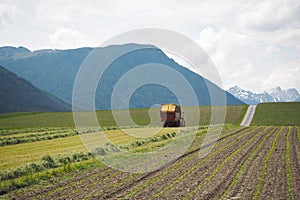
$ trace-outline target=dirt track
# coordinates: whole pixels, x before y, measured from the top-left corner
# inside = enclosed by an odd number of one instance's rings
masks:
[[[222,135],[219,141],[208,156],[204,158],[199,158],[197,148],[201,142],[199,138],[193,145],[191,151],[184,155],[174,162],[161,169],[150,173],[140,174],[131,174],[122,172],[104,167],[100,169],[94,169],[76,174],[72,177],[63,181],[54,182],[52,186],[47,186],[31,191],[26,189],[14,197],[18,199],[26,198],[49,199],[126,199],[222,199],[251,199],[256,196],[259,199],[288,199],[289,195],[294,199],[300,199],[300,143],[297,137],[297,131],[296,127],[252,127],[250,128],[240,129],[233,132],[228,132]],[[287,167],[290,166],[291,178],[291,182],[289,187],[288,172]],[[290,150],[287,154],[287,144],[290,144]],[[286,157],[290,156],[288,165]]]
[[[240,125],[240,126],[244,126],[249,127],[253,118],[254,114],[255,114],[256,106],[257,105],[250,105],[248,108],[246,113]]]

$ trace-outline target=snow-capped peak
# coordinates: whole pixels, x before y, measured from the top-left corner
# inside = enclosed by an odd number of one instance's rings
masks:
[[[239,86],[235,85],[235,86],[230,88],[228,91],[229,92],[239,99],[249,104],[255,104],[265,102],[288,102],[299,101],[300,97],[299,93],[295,88],[291,88],[286,90],[281,89],[281,87],[279,87],[273,88],[262,93],[253,93],[253,92],[241,89]]]

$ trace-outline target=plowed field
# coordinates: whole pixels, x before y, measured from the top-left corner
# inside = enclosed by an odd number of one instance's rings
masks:
[[[53,182],[44,186],[25,188],[11,194],[11,197],[18,199],[30,198],[41,199],[300,199],[300,132],[299,127],[270,127],[264,127],[236,128],[229,130],[222,134],[217,143],[209,154],[203,158],[199,157],[199,147],[204,137],[197,137],[188,152],[173,162],[154,172],[141,174],[130,174],[106,167],[83,170],[66,175],[65,179],[51,180]]]

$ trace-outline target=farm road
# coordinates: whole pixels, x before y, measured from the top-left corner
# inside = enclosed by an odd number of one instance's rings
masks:
[[[241,126],[246,126],[246,127],[250,126],[252,120],[255,113],[256,107],[256,105],[249,105],[249,106],[245,115],[240,125]]]

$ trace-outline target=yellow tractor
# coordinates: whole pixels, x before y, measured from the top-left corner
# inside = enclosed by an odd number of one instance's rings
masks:
[[[185,122],[183,117],[183,113],[181,112],[181,108],[179,105],[175,104],[161,104],[160,114],[161,120],[162,123],[163,121],[163,126],[166,127],[183,127],[185,126]]]

